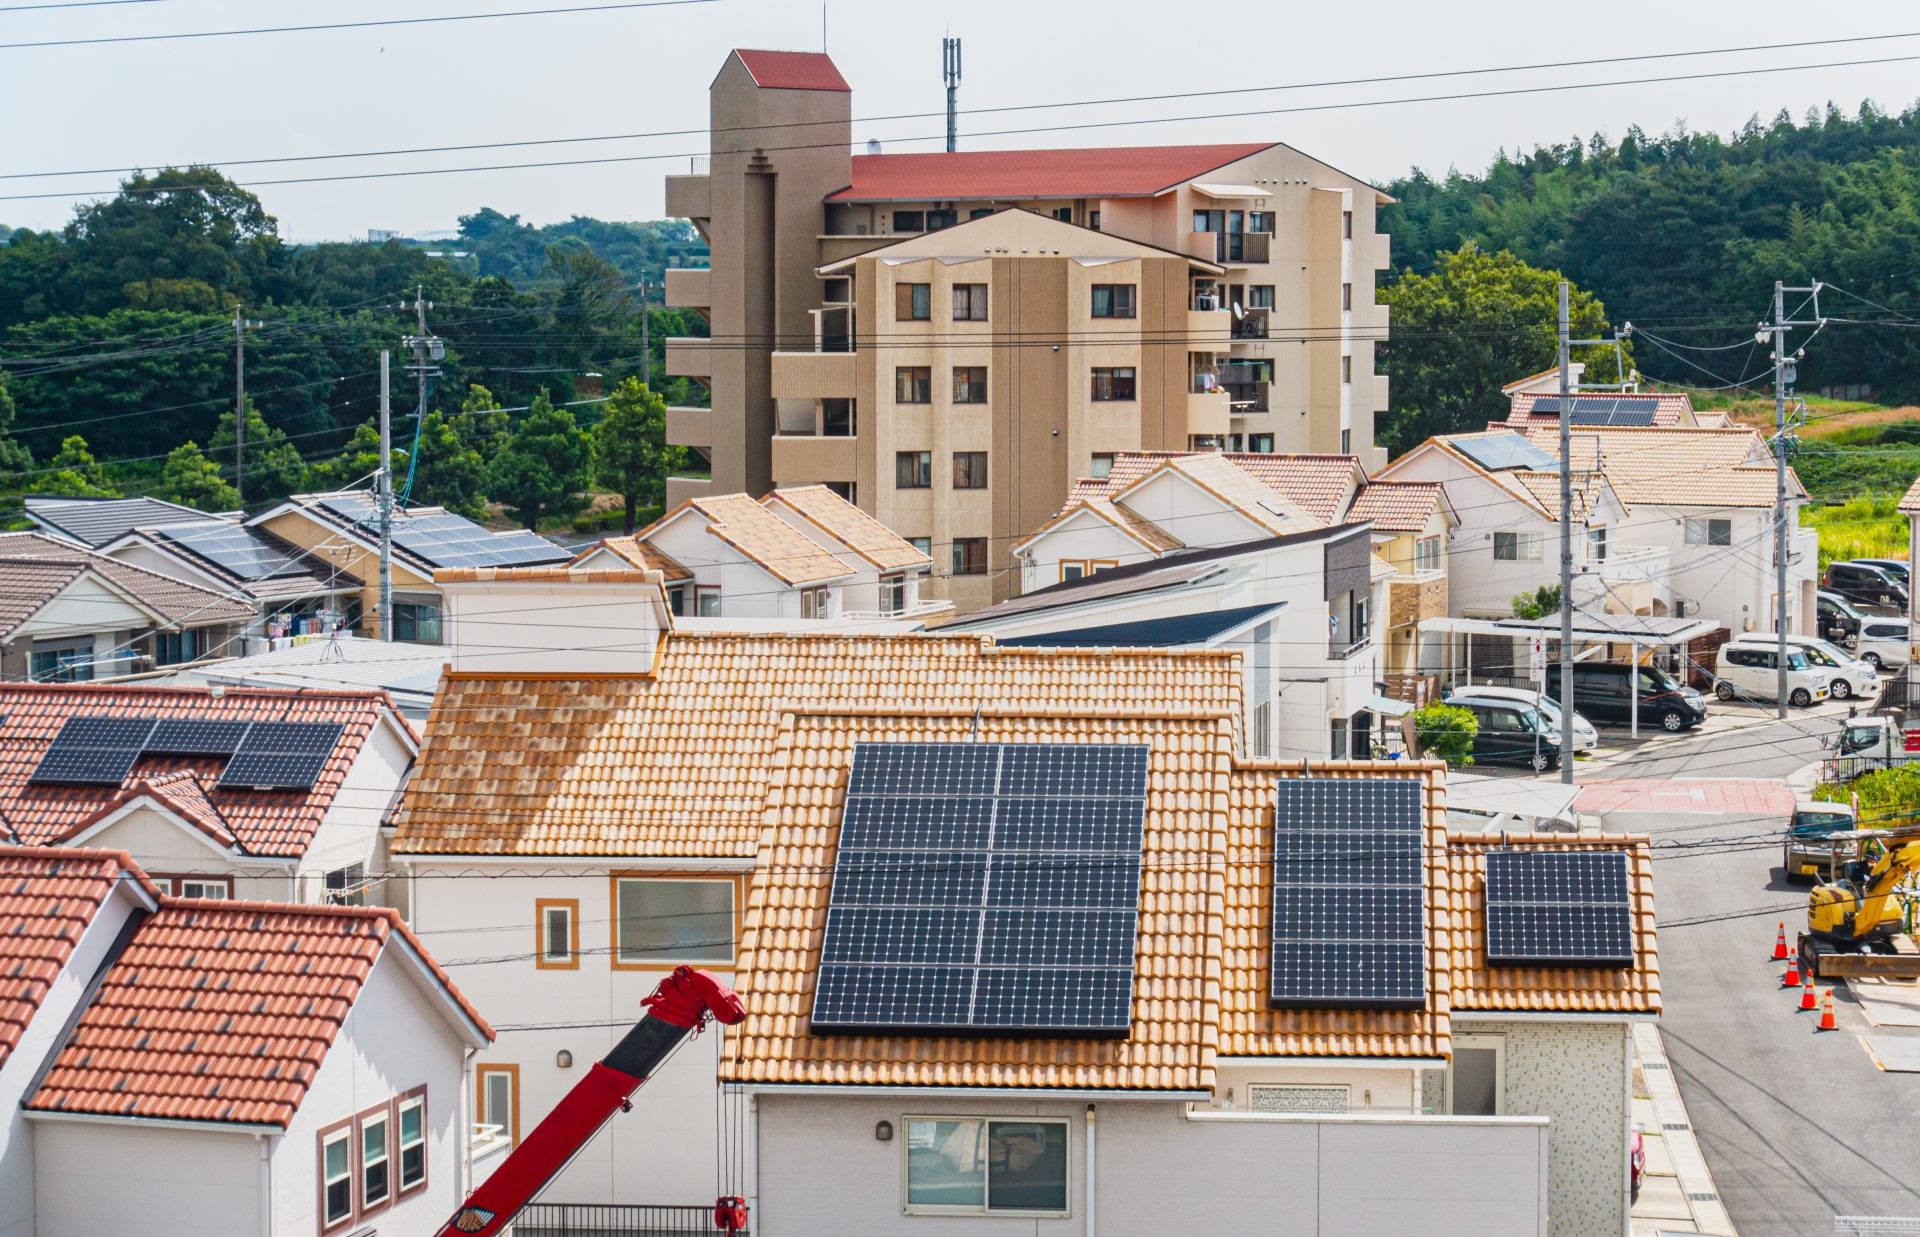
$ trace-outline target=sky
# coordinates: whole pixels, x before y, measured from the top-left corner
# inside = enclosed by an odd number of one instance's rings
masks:
[[[1626,0],[1600,9],[1490,0],[1448,5],[1381,0],[1358,6],[1278,2],[1192,7],[1132,0],[1086,5],[975,0],[967,5],[831,0],[825,8],[825,46],[853,87],[856,150],[877,137],[890,152],[942,148],[941,37],[963,39],[961,150],[1279,140],[1378,184],[1417,168],[1482,170],[1497,153],[1602,133],[1615,142],[1630,126],[1733,132],[1749,119],[1835,103],[1852,114],[1864,98],[1900,112],[1920,96],[1920,9],[1872,0],[1839,5]],[[370,229],[441,232],[484,205],[541,225],[573,216],[641,220],[662,216],[663,179],[705,148],[708,86],[732,46],[820,50],[823,8],[810,0],[706,0],[653,7],[225,37],[0,48],[0,224],[58,228],[89,195],[110,194],[126,170],[206,161],[252,187],[291,241],[362,239]],[[164,0],[27,9],[54,0],[0,0],[0,45],[566,8],[613,0]],[[607,139],[493,149],[367,156],[365,152],[578,138]],[[597,164],[477,171],[453,169],[591,159]],[[1671,57],[1794,41],[1780,50]],[[1407,81],[1410,76],[1484,69],[1516,70]],[[1470,99],[1433,98],[1485,91],[1533,91]],[[1537,88],[1582,83],[1626,83],[1556,92]],[[1810,41],[1909,36],[1811,47]],[[1669,55],[1602,65],[1598,58]],[[1724,75],[1785,65],[1795,71]]]

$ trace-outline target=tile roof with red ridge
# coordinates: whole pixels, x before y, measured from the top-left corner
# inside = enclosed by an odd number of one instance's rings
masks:
[[[250,620],[256,614],[253,605],[102,555],[42,533],[0,533],[0,638],[6,637],[88,569],[167,619],[192,627]]]
[[[119,882],[137,883],[149,907],[158,907],[162,894],[122,851],[90,849],[51,850],[29,847],[0,846],[0,1065],[4,1065],[96,915]]]
[[[193,771],[177,769],[170,772],[130,779],[119,792],[88,816],[75,822],[53,841],[58,842],[83,833],[95,824],[143,797],[154,799],[223,846],[233,847],[239,841],[208,796],[207,789]]]
[[[667,582],[693,579],[693,573],[677,562],[637,536],[607,537],[581,550],[573,561],[578,564],[601,550],[625,560],[641,570],[661,570]]]
[[[492,1040],[492,1029],[451,982],[392,909],[168,899],[136,929],[103,981],[27,1108],[38,1111],[285,1127],[291,1122],[383,951],[399,941],[416,956],[481,1037]]]
[[[144,780],[187,813],[199,813],[203,802],[213,815],[203,818],[211,831],[217,818],[248,854],[283,857],[302,855],[342,788],[349,770],[384,714],[398,723],[391,698],[383,691],[324,691],[228,688],[216,699],[209,689],[167,686],[0,683],[0,815],[24,844],[49,845],[74,836],[125,799],[129,790]],[[248,721],[339,722],[344,732],[309,792],[220,789],[215,785],[225,761],[219,757],[144,756],[135,764],[121,788],[29,784],[28,779],[68,717],[106,716]],[[191,773],[198,785],[194,791],[161,775]]]
[[[761,500],[763,506],[777,502],[783,503],[881,570],[886,571],[932,566],[931,557],[916,549],[912,544],[824,485],[811,485],[773,490]]]
[[[734,49],[734,55],[738,57],[758,87],[765,89],[784,89],[841,92],[851,92],[851,88],[829,56],[823,53],[745,49]]]
[[[873,202],[948,199],[1007,201],[1044,198],[1099,198],[1148,197],[1275,146],[1276,142],[1207,145],[856,155],[852,157],[852,185],[828,195],[828,202]]]
[[[1370,484],[1356,496],[1346,516],[1348,522],[1372,521],[1376,532],[1418,533],[1426,528],[1436,507],[1444,502],[1444,489],[1440,482],[1376,482]]]

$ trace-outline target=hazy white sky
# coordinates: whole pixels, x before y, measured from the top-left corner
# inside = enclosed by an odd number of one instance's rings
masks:
[[[723,0],[673,7],[397,27],[0,51],[0,224],[53,228],[68,219],[76,196],[22,200],[12,195],[112,191],[117,169],[210,161],[243,181],[595,158],[622,162],[255,187],[287,236],[298,239],[363,237],[367,229],[443,230],[482,205],[544,224],[578,213],[611,219],[659,218],[664,175],[704,148],[708,85],[731,46],[818,50],[822,7],[807,0]],[[827,46],[854,89],[855,141],[883,138],[889,150],[939,150],[941,118],[871,119],[941,110],[940,39],[948,31],[965,39],[962,110],[1259,87],[1920,31],[1920,8],[1876,0],[1837,5],[1628,0],[1608,6],[1547,6],[1534,2],[1311,4],[1025,3],[997,0],[945,6],[900,0],[830,0]],[[1835,102],[1852,112],[1865,97],[1897,112],[1920,97],[1920,60],[1650,83],[1642,79],[1780,66],[1920,56],[1920,37],[1763,52],[961,117],[962,149],[1282,139],[1354,174],[1383,182],[1414,167],[1480,169],[1496,152],[1601,131],[1615,139],[1632,123],[1656,133],[1675,123],[1727,133],[1750,117]],[[7,11],[30,0],[0,0],[0,43],[489,12],[601,2],[605,0],[171,0],[43,11]],[[478,143],[674,132],[691,134],[489,150],[237,167],[236,161]],[[1547,94],[1174,121],[1170,117],[1355,103],[1569,82],[1640,82]],[[1150,123],[989,136],[988,131],[1140,120]],[[85,172],[26,180],[20,173]]]

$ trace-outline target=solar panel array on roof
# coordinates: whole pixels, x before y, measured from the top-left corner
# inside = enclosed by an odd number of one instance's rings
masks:
[[[1421,1008],[1426,1000],[1423,923],[1423,787],[1417,782],[1401,779],[1281,778],[1276,785],[1270,1004],[1277,1008]]]
[[[218,786],[223,789],[310,790],[345,729],[341,723],[289,722],[256,722],[251,725],[234,755],[223,770]]]
[[[184,719],[162,719],[154,728],[144,747],[145,753],[194,756],[230,756],[237,751],[251,724],[245,721],[215,721]]]
[[[1571,399],[1573,414],[1570,423],[1574,425],[1635,427],[1654,425],[1657,409],[1657,399],[1631,399],[1612,396],[1576,396]],[[1560,409],[1559,397],[1543,397],[1535,400],[1529,407],[1532,414],[1558,417]]]
[[[310,573],[310,569],[281,550],[271,539],[251,528],[222,521],[210,521],[203,523],[174,525],[155,529],[154,533],[162,539],[176,544],[244,580],[253,581],[276,576],[291,576]]]
[[[1149,750],[1145,745],[893,744],[857,744],[847,793],[812,1018],[815,1033],[1003,1034],[1090,1037],[1126,1035],[1130,1029]]]
[[[104,716],[69,716],[28,779],[33,784],[119,786],[138,759],[155,725],[153,719]]]
[[[1557,459],[1516,433],[1499,433],[1476,437],[1460,437],[1449,440],[1452,445],[1488,471],[1519,469],[1557,471]]]
[[[1632,913],[1626,853],[1616,851],[1538,851],[1505,849],[1488,851],[1486,859],[1487,958],[1493,966],[1630,967],[1633,963]]]
[[[444,511],[409,513],[395,509],[391,535],[395,545],[438,568],[542,565],[572,561],[572,554],[525,530],[497,534],[463,517]],[[359,525],[372,528],[379,517],[372,501],[356,496],[337,495],[320,500],[324,508]]]

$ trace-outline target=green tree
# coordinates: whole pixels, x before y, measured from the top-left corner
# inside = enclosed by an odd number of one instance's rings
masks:
[[[570,410],[553,406],[544,391],[536,395],[527,416],[500,446],[488,470],[488,494],[506,504],[514,518],[529,530],[535,530],[543,519],[570,516],[585,505],[583,493],[593,476],[593,437],[577,425]]]
[[[370,486],[372,477],[379,470],[380,438],[377,422],[369,419],[358,426],[340,454],[330,459],[314,462],[307,467],[303,487],[309,492],[321,492]],[[391,447],[389,460],[397,486],[406,474],[409,455],[398,445]]]
[[[409,505],[439,505],[475,520],[485,518],[484,486],[486,475],[486,463],[479,451],[464,441],[455,424],[459,419],[436,410],[428,413],[420,428],[411,485],[406,495]]]
[[[1483,430],[1489,421],[1504,420],[1510,408],[1501,386],[1549,367],[1557,357],[1557,290],[1561,274],[1532,267],[1508,252],[1488,253],[1470,242],[1455,252],[1439,254],[1437,269],[1429,276],[1408,271],[1382,289],[1381,298],[1390,308],[1394,333],[1382,352],[1390,383],[1391,408],[1375,436],[1397,456],[1432,435]],[[1605,308],[1591,294],[1576,288],[1569,294],[1573,334],[1581,338],[1596,338],[1606,325]],[[1613,350],[1609,348],[1577,350],[1576,358],[1587,362],[1586,381],[1613,381]]]
[[[190,441],[171,451],[166,461],[160,483],[163,498],[205,511],[228,511],[238,506],[239,494],[223,477],[219,466],[205,455],[196,443]]]
[[[246,433],[242,461],[245,470],[242,489],[248,502],[258,504],[283,498],[299,490],[305,478],[305,465],[298,450],[280,429],[268,425],[250,398],[247,404]],[[221,418],[207,447],[215,460],[233,460],[235,445],[235,416],[230,409]]]
[[[15,406],[9,390],[6,372],[0,368],[0,474],[8,473],[17,474],[29,472],[33,466],[31,451],[12,437],[12,427],[15,414]],[[0,237],[0,243],[4,243],[4,237]]]
[[[1416,740],[1423,754],[1440,757],[1451,763],[1473,764],[1472,747],[1478,731],[1478,723],[1473,710],[1436,703],[1419,708],[1412,716]]]
[[[461,406],[461,415],[454,424],[463,446],[476,452],[486,461],[490,461],[511,430],[511,419],[488,388],[475,384],[469,386],[468,393]]]
[[[665,444],[665,401],[636,379],[627,378],[611,394],[602,417],[594,429],[599,484],[623,497],[625,507],[624,528],[629,537],[635,530],[636,513],[641,507],[659,505],[664,497],[666,477],[684,461],[684,449]]]
[[[111,498],[121,496],[107,481],[83,437],[74,434],[63,441],[61,450],[37,475],[28,489],[28,493],[74,497]]]
[[[1558,584],[1539,586],[1535,592],[1516,595],[1511,601],[1514,616],[1521,619],[1532,620],[1560,614],[1561,605],[1561,590]]]

